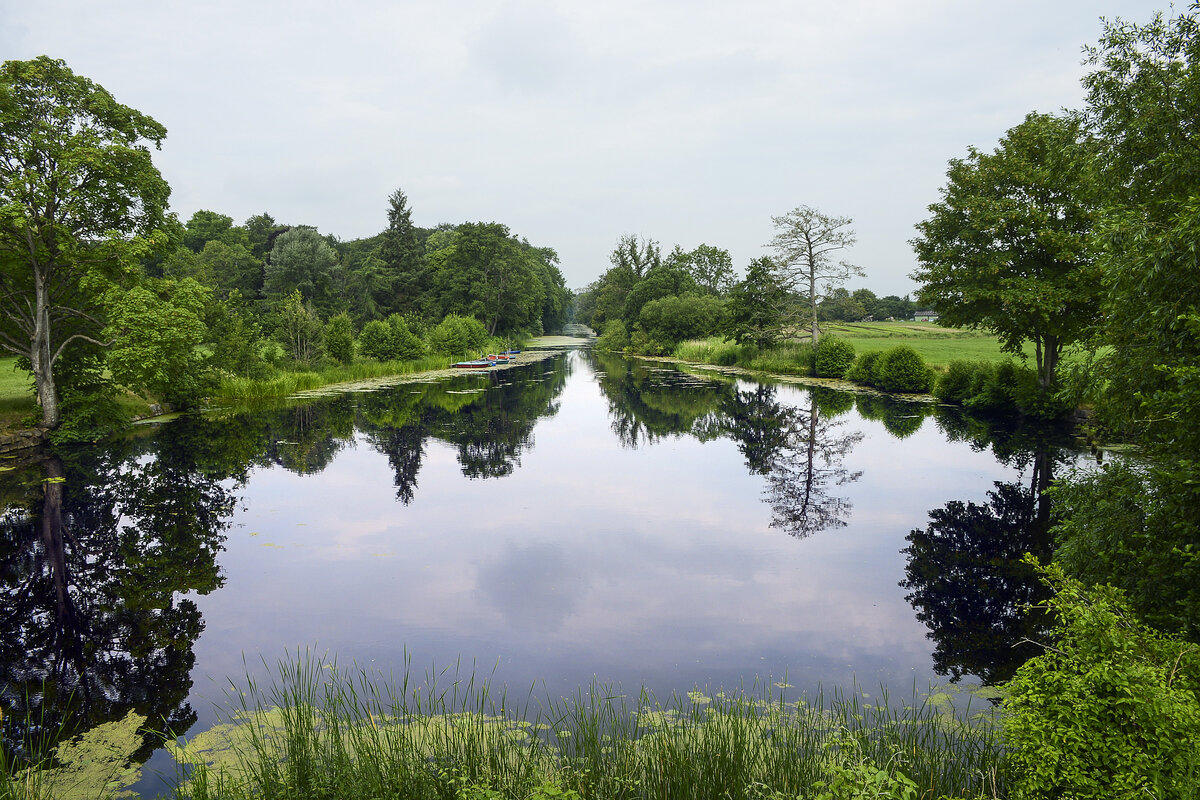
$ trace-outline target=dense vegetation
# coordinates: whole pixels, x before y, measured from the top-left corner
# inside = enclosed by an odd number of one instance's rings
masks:
[[[409,362],[430,353],[451,356],[477,352],[492,337],[511,339],[557,329],[566,321],[570,299],[553,249],[531,245],[500,223],[444,224],[430,230],[414,227],[406,195],[399,189],[388,198],[386,229],[371,238],[344,242],[311,226],[278,222],[265,212],[238,224],[219,211],[199,210],[183,223],[168,211],[169,188],[152,162],[148,145],[160,145],[167,131],[148,116],[116,103],[108,92],[58,61],[42,57],[26,62],[5,62],[0,80],[0,348],[18,356],[34,380],[43,425],[59,440],[89,439],[122,423],[118,393],[128,391],[181,407],[191,406],[237,379],[264,380],[284,373],[352,362],[357,358]],[[447,330],[439,327],[446,318],[458,320]],[[368,341],[354,346],[364,330]]]
[[[1015,356],[1032,349],[1033,365],[955,362],[936,379],[920,354],[905,345],[856,353],[850,343],[821,333],[819,320],[909,314],[910,300],[838,289],[857,268],[833,259],[853,238],[848,221],[802,206],[776,219],[774,253],[751,263],[739,282],[727,251],[707,244],[662,255],[658,242],[623,236],[611,256],[612,267],[579,297],[575,318],[599,330],[601,347],[653,355],[706,347],[705,359],[767,370],[849,378],[891,392],[926,392],[977,410],[1054,417],[1083,402],[1095,409],[1094,434],[1137,444],[1138,458],[1067,477],[1053,488],[1057,564],[1044,570],[1055,627],[1052,640],[1005,685],[1007,748],[992,784],[921,789],[1024,798],[1194,798],[1200,790],[1200,436],[1200,141],[1200,5],[1141,24],[1112,21],[1089,56],[1086,108],[1062,115],[1029,114],[989,154],[975,149],[950,163],[942,198],[917,227],[918,301],[937,309],[946,325],[988,329]],[[114,382],[186,406],[230,376],[259,377],[324,360],[412,359],[428,351],[467,352],[490,338],[553,329],[568,319],[569,301],[553,251],[528,244],[496,222],[414,228],[403,192],[389,198],[388,227],[375,238],[345,243],[262,213],[241,224],[207,210],[180,224],[166,212],[167,190],[142,143],[159,144],[166,132],[150,118],[116,104],[102,89],[45,58],[5,64],[2,77],[3,211],[0,221],[0,345],[28,360],[46,424],[68,435],[88,435],[112,412]],[[567,746],[542,767],[539,747],[510,756],[497,742],[479,762],[503,774],[454,771],[472,762],[451,754],[441,763],[419,748],[397,770],[425,769],[429,794],[591,796],[673,794],[675,784],[661,783],[664,759],[691,780],[732,752],[772,766],[744,729],[725,727],[736,705],[705,714],[690,751],[653,732],[581,755]],[[866,797],[888,752],[839,765],[835,747],[819,787],[744,769],[715,795]],[[912,797],[899,766],[882,775],[879,796]],[[67,184],[75,188],[59,207],[38,202]],[[319,752],[347,763],[343,745],[332,739]],[[718,734],[735,737],[742,750],[723,740],[717,752],[705,743]],[[39,114],[43,94],[66,114]],[[1064,377],[1062,365],[1070,347],[1082,354]],[[301,774],[286,786],[308,792]]]

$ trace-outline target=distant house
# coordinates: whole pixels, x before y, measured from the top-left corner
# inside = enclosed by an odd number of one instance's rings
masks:
[[[939,316],[936,311],[925,309],[927,310],[919,310],[914,313],[914,320],[920,322],[936,322]]]

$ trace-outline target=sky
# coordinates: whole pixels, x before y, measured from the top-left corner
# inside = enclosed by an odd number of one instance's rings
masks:
[[[858,242],[845,256],[867,272],[848,285],[886,295],[912,292],[914,226],[938,199],[949,159],[966,156],[969,145],[988,150],[1029,112],[1081,108],[1084,46],[1098,42],[1103,18],[1145,22],[1167,4],[1134,0],[689,0],[610,0],[588,3],[542,0],[288,0],[37,0],[0,0],[0,61],[50,55],[166,126],[168,135],[155,161],[172,188],[171,207],[184,222],[198,209],[218,211],[239,222],[264,211],[282,223],[312,225],[345,241],[377,234],[386,226],[387,197],[398,187],[406,193],[416,225],[496,220],[535,245],[557,249],[568,287],[580,289],[603,273],[619,236],[633,234],[689,250],[704,242],[729,250],[738,271],[768,250],[773,218],[803,204],[851,220]]]

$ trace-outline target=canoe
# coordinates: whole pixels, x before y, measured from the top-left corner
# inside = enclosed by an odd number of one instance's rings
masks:
[[[451,364],[452,368],[468,369],[479,368],[488,368],[493,366],[494,362],[486,359],[481,359],[477,360],[465,361]]]

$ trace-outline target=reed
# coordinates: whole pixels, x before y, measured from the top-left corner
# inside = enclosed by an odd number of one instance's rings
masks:
[[[537,701],[532,691],[519,702],[472,673],[444,672],[413,680],[408,671],[396,682],[358,670],[344,670],[322,660],[300,657],[280,665],[268,688],[249,679],[226,723],[175,748],[178,761],[186,766],[176,788],[176,798],[331,798],[354,797],[437,798],[816,798],[823,787],[856,785],[901,789],[909,783],[924,797],[1002,797],[1002,749],[990,715],[972,717],[969,709],[955,713],[926,696],[907,704],[865,703],[857,691],[793,702],[767,683],[730,694],[693,692],[660,703],[647,691],[628,696],[595,684],[566,699]]]

